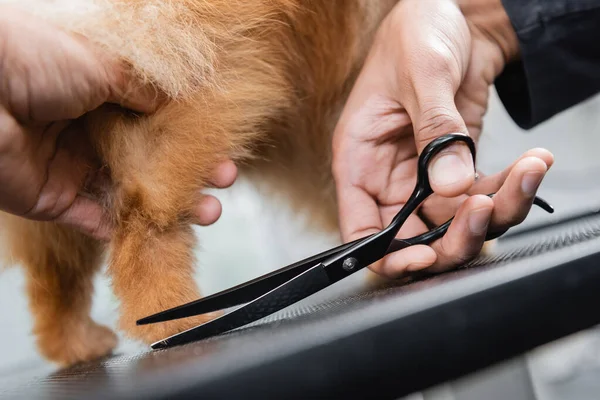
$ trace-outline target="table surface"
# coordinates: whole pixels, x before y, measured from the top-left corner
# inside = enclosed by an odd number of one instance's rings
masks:
[[[358,274],[271,316],[221,336],[161,351],[151,351],[134,356],[118,356],[58,372],[44,379],[3,389],[5,398],[112,398],[208,398],[312,398],[316,396],[354,397],[363,391],[381,398],[397,398],[459,377],[517,355],[548,342],[600,323],[600,315],[594,307],[600,299],[600,213],[574,218],[559,224],[510,233],[498,242],[492,256],[478,259],[457,271],[409,283],[379,282],[365,288],[364,275]]]

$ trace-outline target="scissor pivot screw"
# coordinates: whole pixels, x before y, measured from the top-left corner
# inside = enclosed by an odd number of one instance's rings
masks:
[[[351,257],[345,259],[342,266],[344,270],[348,271],[352,271],[357,266],[358,262],[359,261],[355,258]]]

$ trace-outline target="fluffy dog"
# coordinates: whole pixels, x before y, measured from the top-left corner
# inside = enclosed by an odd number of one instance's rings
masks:
[[[132,337],[149,343],[197,325],[212,316],[203,316],[147,326],[135,326],[136,319],[198,298],[200,294],[192,278],[194,237],[190,222],[191,210],[216,164],[226,156],[235,160],[244,172],[276,187],[294,206],[308,209],[320,229],[337,230],[335,191],[331,171],[331,135],[342,108],[367,53],[377,27],[398,0],[30,0],[13,2],[73,33],[82,35],[131,65],[140,78],[158,88],[169,100],[153,115],[139,116],[107,104],[79,122],[87,125],[88,141],[102,167],[110,172],[112,185],[100,193],[115,222],[116,231],[108,247],[68,228],[47,222],[37,222],[2,214],[8,251],[13,261],[27,269],[27,287],[37,343],[43,356],[65,366],[107,354],[116,346],[116,336],[107,328],[96,324],[89,316],[93,275],[100,268],[105,250],[109,255],[108,272],[121,305],[120,328]]]

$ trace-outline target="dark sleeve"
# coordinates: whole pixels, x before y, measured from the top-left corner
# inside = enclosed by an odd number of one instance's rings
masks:
[[[501,0],[516,31],[520,46],[521,60],[508,65],[495,82],[496,89],[502,102],[512,119],[523,129],[529,129],[559,113],[591,97],[600,91],[600,0]]]

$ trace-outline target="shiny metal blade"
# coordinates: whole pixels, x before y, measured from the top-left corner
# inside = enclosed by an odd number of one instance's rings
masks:
[[[150,346],[154,349],[161,349],[207,338],[245,325],[272,314],[309,296],[323,289],[332,283],[320,263],[312,268],[252,301],[222,316],[203,324],[159,341]]]

